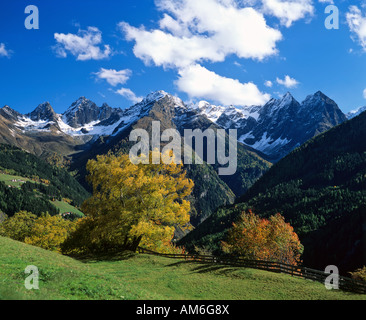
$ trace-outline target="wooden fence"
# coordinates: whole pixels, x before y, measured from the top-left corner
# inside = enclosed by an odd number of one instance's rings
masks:
[[[218,256],[205,255],[183,254],[163,254],[139,247],[137,252],[169,258],[204,263],[227,265],[238,267],[253,268],[272,272],[289,274],[289,275],[320,282],[324,284],[326,279],[331,274],[301,266],[296,266],[279,262],[259,260],[250,260],[239,257],[225,256],[220,257]],[[366,294],[366,283],[352,279],[347,277],[339,276],[339,289],[362,294]]]

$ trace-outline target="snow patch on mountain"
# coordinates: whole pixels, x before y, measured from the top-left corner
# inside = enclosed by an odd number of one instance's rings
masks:
[[[115,136],[140,119],[148,115],[155,103],[167,97],[166,103],[174,109],[174,122],[179,130],[202,126],[202,115],[206,118],[209,123],[204,124],[205,128],[211,122],[226,130],[236,129],[239,137],[238,141],[248,146],[267,154],[275,160],[281,158],[295,148],[316,135],[329,129],[333,126],[348,120],[338,107],[335,102],[319,91],[313,95],[309,95],[301,104],[288,92],[281,99],[272,99],[262,106],[250,106],[242,107],[213,105],[206,101],[201,101],[195,104],[191,103],[187,105],[178,97],[171,95],[164,91],[156,91],[148,95],[140,102],[126,109],[112,108],[105,103],[100,108],[93,102],[83,97],[79,98],[62,114],[56,114],[48,102],[40,105],[31,113],[26,115],[21,115],[8,107],[0,108],[0,114],[10,119],[16,119],[15,124],[22,131],[50,131],[75,137],[82,136],[91,136],[95,139],[100,136]],[[353,117],[366,110],[366,107],[351,112],[348,116]]]
[[[346,114],[347,119],[349,119],[349,120],[357,116],[366,111],[366,106],[362,106],[364,107],[360,107],[354,110],[353,110]]]
[[[196,104],[190,104],[188,109],[194,110],[207,117],[211,121],[215,123],[222,117],[224,116],[230,119],[235,122],[241,119],[248,119],[250,116],[256,120],[259,118],[258,106],[235,107],[236,106],[221,106],[213,105],[206,101],[201,101]]]
[[[319,91],[314,94],[308,96],[301,104],[288,92],[280,99],[272,99],[262,106],[239,107],[230,106],[226,107],[211,105],[207,102],[200,102],[194,107],[198,112],[225,129],[238,129],[238,141],[246,145],[262,152],[276,159],[282,157],[309,139],[320,133],[329,129],[333,126],[343,122],[347,119],[335,102]]]
[[[82,97],[77,100],[62,114],[58,114],[54,113],[52,108],[48,103],[44,103],[38,106],[32,113],[25,115],[17,114],[15,126],[24,132],[31,132],[35,131],[42,132],[51,132],[51,126],[58,128],[54,132],[75,137],[80,136],[105,136],[116,135],[127,126],[134,122],[147,113],[152,104],[168,95],[165,91],[158,91],[150,94],[142,101],[129,108],[124,110],[112,108],[105,104],[100,108],[92,101]],[[13,110],[4,106],[3,111],[13,116]],[[45,119],[43,111],[51,111],[49,119]],[[182,101],[174,96],[178,105],[182,105]],[[113,115],[113,119],[106,118],[106,114]],[[41,114],[41,119],[36,119],[35,114]]]
[[[27,117],[23,116],[17,119],[19,120],[15,122],[15,126],[22,130],[23,132],[26,131],[41,131],[46,132],[51,130],[47,127],[50,124],[54,124],[54,122],[52,121],[41,120],[35,121]]]

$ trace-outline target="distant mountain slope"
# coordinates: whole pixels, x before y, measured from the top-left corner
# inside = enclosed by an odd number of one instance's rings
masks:
[[[335,222],[340,221],[350,221],[356,228],[356,222],[350,219],[353,212],[366,213],[362,206],[366,204],[366,112],[361,115],[334,128],[312,139],[277,163],[254,184],[245,195],[240,198],[236,204],[225,209],[220,209],[180,242],[189,246],[195,245],[212,245],[217,248],[219,241],[224,236],[225,231],[243,210],[252,209],[256,213],[262,216],[266,216],[281,212],[299,234],[305,246],[304,259],[307,265],[322,267],[326,264],[345,264],[345,255],[336,255],[337,242],[334,236],[328,251],[323,250],[323,259],[316,259],[321,249],[316,249],[327,245],[327,239],[320,234],[329,234],[329,230],[344,235],[339,237],[338,244],[350,256],[357,241],[362,243],[365,235],[366,223],[359,239],[347,240],[347,233],[342,232],[342,228],[349,230],[350,226]],[[315,239],[322,239],[321,243]]]
[[[63,114],[56,114],[49,102],[41,104],[29,114],[23,115],[6,106],[0,110],[0,142],[17,146],[27,151],[45,158],[58,154],[72,159],[72,170],[79,170],[80,183],[85,181],[85,165],[89,159],[112,150],[123,149],[126,153],[132,145],[127,142],[130,131],[135,128],[148,128],[154,120],[161,121],[161,131],[168,128],[175,128],[183,135],[185,129],[199,129],[203,131],[209,128],[216,130],[221,128],[238,130],[238,171],[232,176],[217,176],[217,165],[201,170],[192,170],[192,166],[188,169],[198,182],[195,191],[195,207],[198,211],[196,223],[209,216],[216,207],[232,203],[234,196],[241,196],[272,165],[267,159],[277,160],[299,145],[315,135],[345,120],[344,116],[335,103],[320,92],[308,97],[301,105],[289,93],[279,100],[273,99],[263,106],[255,106],[242,108],[230,107],[216,107],[202,101],[196,106],[187,106],[182,100],[163,91],[158,91],[150,94],[142,101],[126,109],[113,108],[104,103],[101,108],[85,97],[79,97]],[[197,176],[198,173],[206,178]]]
[[[366,111],[366,106],[362,106],[364,107],[360,107],[357,109],[353,110],[346,114],[347,119],[349,119],[349,120],[357,116]]]
[[[55,200],[65,198],[70,199],[75,206],[80,206],[85,199],[90,195],[65,169],[54,167],[32,154],[27,153],[16,147],[8,145],[0,144],[0,175],[5,175],[10,174],[28,178],[23,180],[18,186],[8,183],[0,182],[0,210],[10,216],[21,210],[31,211],[35,214],[40,214],[47,211],[51,214],[55,214],[58,212],[54,206],[49,201],[55,199]]]

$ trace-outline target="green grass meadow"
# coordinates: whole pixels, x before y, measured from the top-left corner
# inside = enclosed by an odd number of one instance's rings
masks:
[[[20,188],[21,185],[25,182],[30,181],[31,181],[30,179],[19,176],[13,175],[4,174],[0,174],[0,181],[4,182],[7,185],[9,185],[13,187]],[[11,181],[13,180],[18,180],[16,181]],[[25,181],[24,182],[20,182],[23,181]]]
[[[31,246],[6,238],[0,237],[0,299],[5,300],[145,300],[348,300],[365,300],[366,296],[344,292],[338,290],[328,291],[323,284],[286,275],[251,269],[195,263],[141,254],[130,253],[119,256],[79,260]],[[39,284],[39,290],[27,290],[23,284],[27,275],[23,272],[28,265],[33,265],[38,267],[40,275]]]
[[[84,215],[82,212],[73,206],[65,202],[56,200],[57,201],[51,201],[51,202],[55,207],[59,209],[61,214],[63,213],[70,212],[74,213],[80,217],[83,217]]]

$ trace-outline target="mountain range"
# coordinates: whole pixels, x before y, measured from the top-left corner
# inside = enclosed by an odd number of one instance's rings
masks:
[[[191,128],[200,116],[204,117],[221,128],[238,130],[238,140],[245,145],[261,153],[263,157],[275,162],[311,138],[343,122],[357,114],[357,111],[346,115],[340,110],[336,103],[321,92],[310,95],[300,104],[289,92],[280,99],[272,99],[263,106],[238,107],[232,106],[216,106],[202,100],[196,104],[185,104],[182,100],[163,91],[158,91],[148,95],[144,100],[127,109],[113,108],[105,103],[100,107],[86,97],[81,97],[71,104],[63,114],[56,114],[49,102],[41,103],[35,110],[30,113],[23,115],[7,106],[0,109],[0,124],[6,124],[7,130],[2,125],[0,138],[2,142],[11,141],[16,144],[20,137],[34,137],[35,134],[49,137],[40,141],[46,143],[51,141],[50,136],[54,135],[58,140],[62,137],[68,147],[63,155],[69,155],[78,150],[80,146],[95,141],[100,137],[112,137],[116,136],[129,126],[148,114],[155,103],[166,97],[173,101],[176,115],[173,121],[178,129]],[[53,151],[53,148],[44,148],[42,152]]]
[[[272,99],[262,106],[217,106],[205,101],[187,105],[180,98],[159,90],[150,94],[140,102],[126,109],[114,108],[105,103],[100,107],[86,97],[81,97],[74,102],[61,114],[56,113],[49,102],[41,103],[30,113],[22,114],[6,105],[0,109],[0,143],[17,147],[47,160],[60,158],[69,161],[69,169],[87,190],[85,166],[88,160],[111,151],[128,153],[133,144],[129,140],[129,133],[135,129],[144,129],[151,133],[153,121],[159,121],[161,132],[172,127],[183,135],[185,129],[200,130],[236,129],[238,133],[238,170],[233,176],[218,176],[216,165],[185,165],[187,175],[195,184],[191,198],[191,224],[196,228],[188,234],[178,229],[175,236],[190,252],[197,246],[213,252],[218,252],[218,245],[224,238],[227,230],[242,211],[250,209],[264,217],[280,212],[295,229],[305,246],[304,259],[307,265],[320,269],[329,264],[338,264],[343,272],[354,269],[366,261],[362,254],[366,239],[364,232],[365,210],[362,206],[365,202],[365,140],[366,107],[344,114],[333,100],[320,91],[308,96],[301,104],[289,93],[278,99]]]
[[[0,109],[0,143],[10,144],[46,159],[58,154],[71,162],[70,169],[78,172],[77,179],[87,188],[85,166],[88,160],[98,155],[107,153],[111,150],[122,150],[127,153],[132,144],[127,140],[132,129],[143,128],[150,131],[152,121],[161,121],[161,131],[170,128],[175,128],[183,135],[184,129],[236,129],[238,133],[238,171],[232,176],[218,176],[216,167],[205,163],[201,166],[186,165],[188,176],[194,180],[195,186],[192,200],[193,206],[191,222],[196,226],[213,213],[218,207],[233,203],[235,199],[245,193],[272,165],[294,149],[315,136],[346,121],[347,117],[339,108],[335,102],[319,91],[300,103],[289,93],[279,99],[272,99],[263,106],[231,107],[216,106],[204,101],[193,104],[186,104],[179,98],[160,90],[150,94],[140,102],[126,109],[114,108],[105,103],[100,107],[86,97],[81,97],[74,102],[61,114],[56,113],[49,102],[42,103],[28,114],[21,114],[7,106]]]
[[[209,119],[225,129],[237,129],[239,141],[263,153],[272,161],[277,161],[302,144],[311,138],[347,120],[346,116],[339,108],[336,103],[318,90],[314,95],[309,95],[301,104],[288,92],[280,99],[272,99],[263,106],[254,106],[242,108],[236,108],[232,106],[228,108],[213,106],[205,102],[200,102],[196,107],[199,112],[206,115]]]

